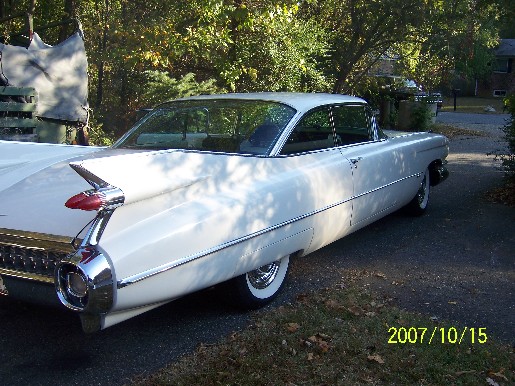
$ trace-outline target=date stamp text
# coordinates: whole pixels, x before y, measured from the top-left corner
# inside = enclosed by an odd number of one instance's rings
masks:
[[[486,328],[465,327],[461,328],[451,327],[435,327],[431,329],[424,327],[390,327],[388,330],[389,337],[388,342],[390,344],[450,344],[483,344],[487,342],[487,335]]]

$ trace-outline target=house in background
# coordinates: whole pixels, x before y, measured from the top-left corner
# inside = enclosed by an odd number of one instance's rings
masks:
[[[515,74],[514,70],[515,48],[515,39],[501,39],[499,47],[495,51],[495,59],[492,63],[492,73],[489,79],[478,85],[477,95],[484,97],[505,97],[506,95],[515,93]]]
[[[396,75],[395,67],[396,63],[399,59],[399,55],[393,54],[388,54],[388,53],[380,56],[374,65],[369,69],[368,74],[369,76],[392,77]]]

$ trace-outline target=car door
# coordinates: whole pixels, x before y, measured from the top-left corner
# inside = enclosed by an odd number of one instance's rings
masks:
[[[403,156],[389,147],[388,141],[378,132],[371,111],[364,105],[343,105],[332,107],[332,118],[334,123],[336,139],[341,153],[348,161],[351,166],[353,186],[353,201],[351,224],[353,226],[372,219],[383,211],[387,210],[396,204],[395,182],[403,177],[404,171],[402,170]]]
[[[344,158],[335,144],[334,132],[331,120],[331,108],[329,106],[308,112],[298,123],[290,134],[284,145],[280,154],[289,158],[298,164],[305,178],[310,184],[313,206],[304,210],[311,214],[309,218],[315,231],[311,245],[309,250],[315,250],[349,233],[352,208],[351,200],[353,195],[352,170],[349,161]]]

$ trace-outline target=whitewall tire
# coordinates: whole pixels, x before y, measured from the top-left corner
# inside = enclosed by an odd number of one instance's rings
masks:
[[[233,301],[238,307],[246,309],[257,309],[271,302],[277,296],[284,284],[288,272],[289,260],[290,256],[286,256],[278,260],[232,279],[229,283],[230,296]]]
[[[416,194],[412,200],[407,206],[409,213],[413,215],[419,216],[425,213],[429,203],[430,189],[430,176],[429,169],[426,169],[418,190]]]

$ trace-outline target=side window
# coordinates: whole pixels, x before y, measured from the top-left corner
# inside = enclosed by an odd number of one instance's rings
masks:
[[[363,106],[342,105],[333,107],[333,115],[337,144],[340,146],[364,142],[373,141],[373,132],[371,120],[367,113],[366,108]]]
[[[324,149],[334,147],[334,138],[328,108],[313,111],[304,116],[291,133],[280,154],[290,154],[310,151]]]

